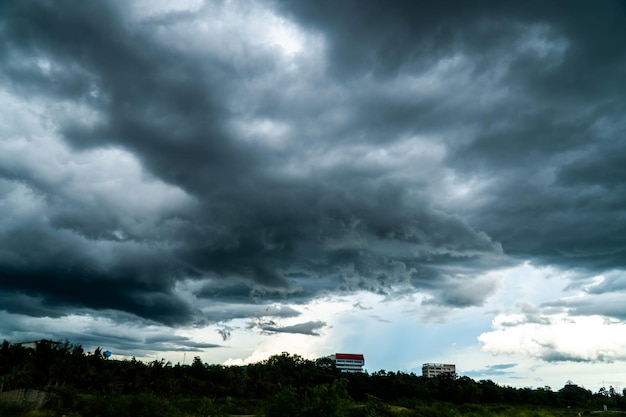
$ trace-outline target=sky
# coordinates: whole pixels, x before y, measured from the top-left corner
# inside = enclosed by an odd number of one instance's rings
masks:
[[[626,4],[621,1],[399,1],[349,0],[287,1],[24,0],[0,2],[0,339],[19,342],[46,338],[111,350],[113,357],[190,363],[198,355],[204,362],[234,365],[256,362],[283,351],[313,359],[337,352],[364,353],[367,369],[421,373],[423,362],[455,363],[459,374],[518,387],[562,387],[568,380],[596,392],[602,386],[626,387]]]

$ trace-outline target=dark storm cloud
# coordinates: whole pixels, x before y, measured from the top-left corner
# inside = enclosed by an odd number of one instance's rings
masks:
[[[451,143],[448,163],[464,176],[488,176],[494,182],[489,203],[478,212],[465,212],[474,224],[502,243],[507,253],[535,257],[551,262],[597,268],[623,266],[626,230],[621,219],[625,209],[623,164],[625,124],[619,119],[625,104],[620,86],[626,70],[626,53],[620,40],[626,36],[624,4],[619,2],[592,4],[588,2],[547,3],[543,2],[475,2],[465,7],[457,2],[420,3],[371,1],[363,3],[341,2],[285,2],[283,7],[305,24],[321,30],[329,40],[334,73],[341,78],[350,78],[363,72],[373,73],[382,79],[393,78],[412,70],[423,71],[423,67],[442,58],[461,55],[470,57],[467,64],[471,73],[468,83],[449,93],[448,102],[472,90],[470,85],[481,85],[486,76],[505,89],[505,97],[496,107],[483,105],[493,91],[483,88],[458,107],[418,97],[404,103],[401,110],[385,104],[381,108],[410,122],[403,127],[426,132],[442,128],[444,124],[479,128],[456,143]],[[546,178],[536,178],[544,171]]]
[[[624,222],[620,221],[626,208],[624,176],[621,176],[625,126],[619,117],[625,105],[623,95],[616,88],[626,69],[626,52],[615,40],[625,35],[623,21],[626,16],[623,4],[607,2],[596,8],[585,2],[577,2],[572,9],[560,16],[547,13],[545,17],[554,30],[568,45],[558,64],[549,68],[514,64],[507,81],[523,90],[517,111],[512,112],[505,108],[495,113],[504,123],[494,122],[485,126],[472,142],[459,148],[453,159],[455,166],[466,172],[482,173],[498,179],[491,190],[492,200],[485,211],[476,214],[473,223],[502,243],[507,253],[533,257],[535,261],[602,270],[608,268],[624,268],[624,251],[626,247]],[[588,22],[583,12],[593,13],[597,17]]]
[[[13,265],[4,265],[2,273],[2,287],[8,300],[2,307],[10,311],[40,316],[59,316],[74,308],[88,307],[98,309],[115,309],[170,324],[179,324],[187,321],[194,313],[192,306],[172,293],[172,285],[179,273],[167,260],[167,255],[153,250],[148,253],[143,249],[113,253],[117,258],[115,270],[109,270],[84,253],[79,241],[73,239],[61,240],[64,236],[44,235],[41,230],[24,227],[18,232],[4,235],[3,247],[19,256],[20,262]],[[28,303],[18,303],[10,299],[16,295],[33,300]]]
[[[112,332],[100,332],[93,330],[86,334],[81,334],[69,332],[65,336],[73,343],[82,345],[86,349],[91,350],[97,347],[113,349],[112,353],[126,356],[145,355],[149,356],[154,352],[173,351],[184,352],[200,352],[206,349],[223,347],[216,344],[195,342],[188,338],[179,336],[163,337],[149,337],[145,338],[139,337],[129,334],[118,335]]]
[[[241,318],[273,317],[274,318],[290,318],[300,316],[300,312],[290,307],[284,307],[280,306],[263,304],[259,303],[255,304],[253,299],[246,303],[212,302],[207,306],[203,307],[202,310],[206,318],[210,322],[222,322],[234,319]]]
[[[46,297],[44,302],[66,308],[74,305],[130,311],[141,316],[172,324],[193,316],[189,306],[172,294],[173,283],[182,276],[216,275],[225,278],[248,278],[250,285],[273,289],[290,287],[286,274],[294,272],[310,278],[329,274],[362,282],[354,288],[374,289],[382,281],[390,283],[399,278],[384,273],[393,257],[415,269],[416,260],[436,252],[465,258],[498,250],[487,236],[477,233],[461,220],[421,205],[413,208],[402,191],[386,185],[345,189],[340,177],[336,188],[311,181],[269,178],[264,171],[264,155],[253,147],[244,148],[229,137],[224,125],[230,114],[220,103],[225,93],[219,84],[235,68],[214,64],[199,64],[194,57],[181,56],[156,44],[144,30],[131,31],[112,8],[102,5],[82,5],[65,12],[63,4],[28,2],[6,7],[4,34],[13,41],[3,43],[3,56],[22,58],[8,63],[2,74],[17,91],[83,102],[101,115],[102,122],[86,126],[79,120],[60,118],[55,120],[65,141],[78,150],[113,145],[132,151],[152,174],[187,191],[201,202],[196,211],[177,214],[184,220],[177,226],[166,254],[151,247],[140,257],[122,256],[105,270],[99,271],[80,246],[91,242],[67,243],[68,238],[56,230],[67,230],[93,241],[116,238],[110,231],[121,223],[116,212],[105,212],[92,207],[64,207],[51,213],[49,226],[55,231],[37,230],[8,237],[5,241],[21,256],[27,246],[37,253],[37,260],[27,259],[22,265],[4,265],[8,288]],[[25,180],[32,189],[53,200],[59,193],[54,187],[18,172],[4,172],[5,178]],[[21,63],[36,53],[51,61],[58,70],[43,76]],[[129,235],[136,241],[154,240],[148,235]],[[369,241],[381,243],[381,253],[369,247]],[[397,256],[393,253],[397,244],[402,253]],[[51,246],[59,257],[51,258]],[[123,212],[122,200],[116,210]],[[362,240],[354,243],[345,238]]]
[[[169,338],[148,338],[144,339],[126,334],[121,336],[111,333],[97,333],[91,332],[88,334],[68,334],[67,337],[73,343],[80,344],[88,349],[92,349],[96,347],[111,348],[115,349],[114,354],[129,356],[134,355],[148,355],[152,352],[174,351],[183,352],[200,352],[206,349],[223,347],[217,344],[195,342],[184,337],[177,336],[173,336]]]
[[[0,312],[0,318],[3,324],[2,329],[2,337],[13,342],[20,342],[42,338],[61,341],[68,340],[72,343],[81,345],[87,351],[92,351],[98,347],[111,350],[115,355],[132,356],[152,356],[154,352],[173,351],[197,352],[210,348],[223,347],[217,344],[196,341],[186,337],[164,332],[162,327],[155,327],[147,330],[140,321],[134,315],[110,311],[101,312],[99,320],[89,320],[88,311],[75,310],[78,314],[73,317],[73,325],[59,327],[41,320],[33,320],[24,315]]]
[[[0,5],[0,82],[6,95],[29,99],[45,133],[18,125],[2,139],[17,158],[0,157],[1,192],[14,204],[0,225],[0,288],[6,311],[38,316],[60,316],[73,309],[117,310],[166,324],[221,322],[236,318],[298,316],[297,310],[268,307],[269,302],[303,303],[320,295],[365,290],[394,295],[399,287],[425,290],[433,296],[426,303],[457,307],[481,305],[497,288],[497,279],[475,279],[482,271],[509,263],[502,255],[591,269],[626,268],[625,190],[623,178],[624,99],[618,88],[626,72],[624,9],[617,3],[568,2],[566,6],[511,2],[479,2],[465,8],[450,3],[378,2],[275,2],[267,3],[322,40],[323,47],[306,42],[294,72],[276,47],[247,44],[241,33],[226,33],[216,41],[199,29],[217,26],[211,8],[237,6],[206,4],[196,12],[162,13],[139,19],[121,3],[46,2],[33,0]],[[57,161],[112,150],[136,159],[141,168],[141,187],[153,187],[139,198],[123,183],[72,187],[87,170]],[[22,137],[32,141],[45,134],[63,141],[49,145],[54,157],[26,160],[29,148],[10,147]],[[456,201],[450,186],[474,180],[481,184],[474,200]],[[267,331],[312,334],[324,324],[311,322],[289,327],[268,326]],[[176,38],[183,27],[199,31],[200,45]],[[117,165],[92,165],[111,176]],[[55,171],[71,166],[71,174],[55,176]],[[192,281],[202,284],[189,290],[182,285]]]
[[[267,302],[278,302],[287,299],[292,303],[300,304],[309,301],[318,294],[328,291],[334,290],[341,285],[343,281],[337,277],[333,278],[328,278],[320,277],[311,282],[310,277],[302,274],[286,274],[286,276],[292,283],[292,287],[287,290],[283,289],[263,288],[258,286],[253,282],[249,280],[241,280],[231,279],[227,281],[220,279],[211,280],[207,282],[198,290],[194,292],[195,296],[202,300],[210,303],[214,302],[231,303],[235,304],[240,303],[253,303],[263,304]],[[299,281],[304,283],[298,286]]]

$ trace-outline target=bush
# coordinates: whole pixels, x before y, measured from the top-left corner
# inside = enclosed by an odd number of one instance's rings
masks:
[[[0,402],[0,417],[20,417],[24,416],[28,413],[29,409],[28,407],[20,405],[16,403],[10,402]]]
[[[350,417],[393,417],[394,415],[390,407],[379,400],[375,397],[369,396],[366,403],[362,406],[352,408],[349,413]]]
[[[80,415],[95,417],[177,417],[182,414],[166,400],[158,397],[153,394],[138,394],[136,395],[120,395],[98,396],[80,396],[76,397],[72,404],[73,411]]]

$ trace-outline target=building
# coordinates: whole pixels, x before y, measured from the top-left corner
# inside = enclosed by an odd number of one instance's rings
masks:
[[[336,353],[330,357],[334,362],[337,369],[341,370],[341,372],[348,372],[352,373],[363,372],[364,360],[364,354],[357,354]]]
[[[435,377],[439,375],[449,375],[455,377],[456,375],[456,368],[454,364],[430,363],[425,363],[422,367],[422,376],[430,378]]]
[[[43,339],[39,340],[26,342],[16,343],[16,345],[29,349],[36,349],[36,348],[38,344],[45,345],[52,348],[57,348],[61,343],[57,341]]]

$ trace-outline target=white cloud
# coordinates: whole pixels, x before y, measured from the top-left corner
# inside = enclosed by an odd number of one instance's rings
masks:
[[[132,18],[139,20],[149,19],[166,15],[178,12],[197,12],[205,2],[202,0],[178,0],[174,2],[166,0],[134,0],[136,1],[128,2],[122,1],[121,4],[127,6],[131,14]]]
[[[251,61],[259,63],[258,59],[265,54],[270,54],[271,58],[293,70],[297,68],[297,60],[304,51],[311,52],[311,42],[319,44],[320,40],[319,36],[313,35],[281,15],[269,6],[258,2],[231,1],[221,2],[185,1],[172,8],[172,2],[151,3],[141,1],[132,3],[130,18],[135,23],[148,24],[152,31],[155,25],[157,30],[153,31],[162,43],[180,50],[191,51],[202,56],[213,56],[230,63],[241,69],[249,67]],[[172,19],[166,18],[173,15]]]
[[[601,286],[604,280],[599,277],[588,279],[577,278],[575,271],[563,271],[553,268],[539,268],[528,263],[503,271],[504,278],[503,289],[500,295],[489,303],[495,308],[491,331],[483,332],[478,338],[484,351],[496,355],[515,355],[545,361],[626,361],[626,322],[618,318],[602,314],[611,300],[603,295],[597,295],[586,293],[591,289]],[[575,287],[569,284],[576,278],[582,284]]]
[[[485,351],[495,354],[523,354],[535,358],[544,360],[601,361],[626,360],[626,323],[617,320],[599,316],[570,316],[565,312],[557,314],[548,314],[542,315],[545,321],[540,323],[528,322],[528,318],[522,314],[503,314],[496,316],[493,322],[494,330],[480,335],[478,339],[482,344]]]

